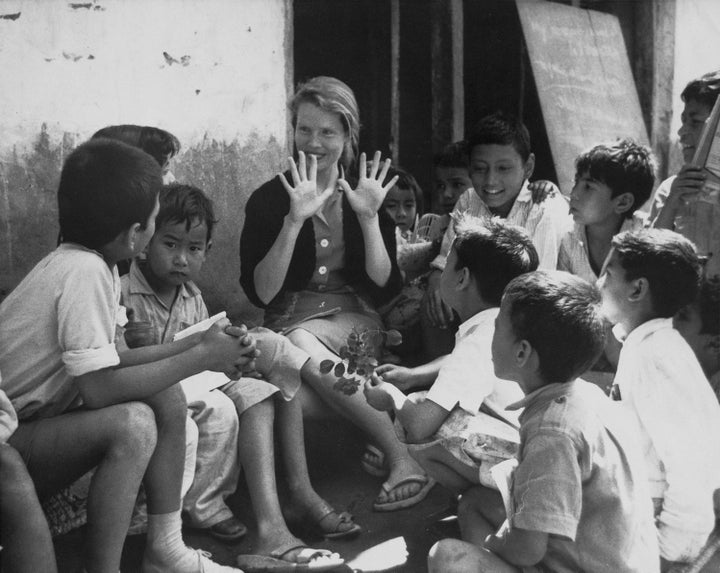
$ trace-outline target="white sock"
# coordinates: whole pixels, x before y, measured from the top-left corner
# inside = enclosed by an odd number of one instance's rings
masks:
[[[179,510],[164,514],[148,514],[148,527],[146,548],[142,566],[143,573],[159,572],[174,573],[194,573],[235,572],[240,570],[233,568],[225,567],[213,562],[206,556],[201,553],[186,546],[182,538],[182,532],[181,511]]]

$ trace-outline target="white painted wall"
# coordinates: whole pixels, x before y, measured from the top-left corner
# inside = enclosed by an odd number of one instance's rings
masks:
[[[285,141],[286,115],[285,57],[283,48],[285,24],[285,4],[283,0],[77,0],[73,2],[92,4],[91,8],[71,8],[69,0],[0,0],[0,14],[22,13],[17,20],[0,19],[0,67],[3,79],[0,91],[0,152],[36,136],[41,121],[47,123],[50,136],[72,131],[84,138],[106,124],[133,123],[161,126],[176,134],[184,144],[191,145],[208,133],[218,140],[244,142],[253,131],[261,135],[273,135],[282,145]],[[167,63],[163,51],[178,61],[187,56],[186,65]]]

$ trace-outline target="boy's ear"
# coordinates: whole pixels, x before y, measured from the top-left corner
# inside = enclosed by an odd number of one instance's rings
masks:
[[[626,192],[614,198],[613,200],[615,204],[615,212],[618,214],[622,214],[628,212],[633,206],[635,199],[631,192]]]
[[[457,290],[465,290],[470,286],[473,281],[472,275],[467,267],[463,267],[459,275],[457,286]]]
[[[533,153],[530,153],[525,163],[524,167],[525,179],[529,179],[532,175],[534,171],[535,163],[535,157]]]
[[[125,232],[124,245],[130,249],[130,250],[134,251],[137,240],[137,236],[142,229],[142,225],[138,222],[136,222]]]
[[[207,253],[211,249],[213,244],[212,239],[208,239],[206,246],[205,252],[206,251]]]
[[[518,368],[526,368],[532,366],[531,362],[533,359],[533,355],[536,355],[532,346],[527,340],[521,340],[516,342],[515,351],[515,363]]]
[[[630,281],[631,288],[628,300],[632,302],[639,302],[650,297],[649,281],[645,278],[641,277]]]

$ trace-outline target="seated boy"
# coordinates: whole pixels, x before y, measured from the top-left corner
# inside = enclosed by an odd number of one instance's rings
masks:
[[[673,325],[680,333],[693,350],[716,396],[720,399],[720,277],[705,277],[701,283],[696,300],[680,309],[673,318]]]
[[[560,239],[571,223],[567,202],[556,186],[543,185],[534,191],[530,189],[528,181],[533,172],[535,159],[531,152],[529,131],[520,121],[512,117],[497,113],[483,118],[468,138],[469,172],[473,187],[462,194],[455,205],[454,214],[466,213],[484,219],[499,217],[525,229],[529,234],[538,253],[540,268],[556,268]],[[445,354],[452,348],[452,337],[437,330],[450,329],[454,320],[453,312],[442,300],[439,289],[440,273],[444,267],[455,233],[451,224],[443,237],[440,253],[430,265],[436,269],[431,273],[421,312],[427,356],[435,357]]]
[[[716,70],[693,80],[688,83],[681,94],[684,106],[681,118],[682,124],[678,132],[682,149],[684,164],[679,173],[663,181],[656,191],[650,214],[650,222],[654,227],[674,230],[703,245],[702,253],[709,256],[706,266],[706,273],[710,276],[720,275],[720,203],[710,204],[706,203],[702,206],[705,214],[703,227],[698,227],[698,211],[692,204],[696,201],[706,179],[706,173],[704,169],[692,164],[703,130],[720,93],[720,70]]]
[[[462,322],[459,327],[455,346],[451,354],[414,368],[384,365],[377,369],[377,374],[365,387],[365,394],[369,403],[377,409],[394,411],[411,453],[431,476],[452,491],[460,493],[484,479],[486,485],[493,485],[489,473],[490,460],[486,458],[480,464],[463,449],[470,436],[481,429],[495,430],[493,416],[499,419],[499,436],[508,436],[511,449],[519,441],[517,413],[504,411],[506,407],[523,396],[517,384],[496,378],[493,371],[491,344],[496,316],[504,288],[513,278],[537,268],[537,254],[527,234],[521,228],[490,220],[483,222],[468,217],[457,223],[455,238],[441,277],[441,289],[444,301],[457,312]],[[426,395],[414,394],[408,397],[400,390],[432,384]]]
[[[300,372],[309,356],[282,336],[263,328],[250,330],[248,336],[255,340],[259,353],[253,362],[256,374],[272,382],[250,377],[228,382],[189,405],[199,429],[197,474],[183,504],[195,526],[206,527],[232,519],[232,514],[223,500],[237,487],[237,459],[244,468],[258,525],[257,553],[264,556],[275,555],[288,562],[308,563],[316,567],[322,564],[342,564],[342,560],[328,551],[309,549],[287,529],[277,496],[273,449],[273,417],[276,410],[291,496],[289,508],[308,524],[316,526],[326,537],[340,537],[358,533],[360,529],[348,514],[337,514],[313,489],[308,478],[299,401],[293,399],[301,383]],[[200,190],[189,185],[171,184],[161,190],[155,233],[148,244],[145,261],[133,260],[129,274],[122,279],[123,301],[138,319],[152,323],[156,343],[169,343],[178,331],[209,317],[199,288],[195,284],[212,243],[212,232],[216,221],[211,200]],[[239,440],[227,440],[226,415],[227,403],[236,411],[235,418],[239,418]],[[272,397],[279,393],[281,398],[274,404]]]
[[[615,326],[613,332],[623,343],[618,365],[613,393],[637,422],[655,510],[663,569],[671,567],[673,562],[688,562],[697,556],[714,527],[713,495],[720,482],[720,445],[708,436],[720,436],[720,407],[692,350],[672,325],[672,316],[695,299],[702,266],[692,243],[677,233],[662,228],[620,233],[613,240],[611,254],[598,284],[603,297],[603,312]]]
[[[575,225],[562,236],[559,252],[557,268],[574,274],[590,282],[594,283],[600,275],[604,263],[610,250],[612,237],[621,231],[642,229],[646,221],[636,212],[650,196],[654,185],[655,163],[650,149],[626,139],[609,145],[598,145],[578,156],[576,160],[575,184],[570,196],[570,212]]]
[[[18,415],[20,425],[8,441],[23,457],[41,500],[62,489],[94,467],[88,502],[88,525],[84,566],[86,571],[118,571],[124,541],[140,482],[143,477],[148,501],[148,532],[143,561],[143,571],[194,572],[237,571],[212,562],[205,554],[186,547],[181,537],[180,496],[184,460],[186,407],[179,380],[205,370],[228,372],[237,377],[255,348],[243,345],[242,332],[225,321],[205,332],[170,345],[118,351],[114,343],[119,317],[120,283],[115,263],[140,253],[153,234],[161,176],[160,166],[146,153],[118,142],[99,139],[81,145],[65,159],[58,190],[61,245],[36,265],[0,306],[0,369],[4,375],[2,385]]]
[[[602,349],[605,332],[597,290],[584,280],[560,271],[538,271],[515,278],[505,289],[491,347],[496,376],[518,382],[526,396],[514,407],[525,407],[520,417],[521,447],[505,504],[507,514],[497,511],[497,503],[473,504],[480,496],[480,486],[461,498],[459,518],[464,541],[444,540],[432,547],[429,558],[429,572],[491,571],[496,572],[548,571],[567,573],[585,571],[616,573],[658,572],[659,562],[651,507],[641,455],[627,420],[617,414],[616,406],[597,387],[576,378],[595,362]],[[502,528],[495,529],[504,516]]]

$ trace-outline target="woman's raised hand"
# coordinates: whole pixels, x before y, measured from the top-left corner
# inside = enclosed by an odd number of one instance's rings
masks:
[[[293,186],[289,183],[283,173],[278,175],[290,198],[290,205],[289,218],[296,223],[302,223],[321,209],[335,189],[335,183],[331,180],[331,185],[320,193],[317,187],[317,159],[315,155],[311,155],[308,161],[304,152],[300,150],[297,165],[292,157],[289,160]]]
[[[368,172],[365,152],[361,153],[359,165],[359,179],[357,187],[353,190],[343,177],[338,182],[346,194],[352,208],[360,218],[370,219],[375,217],[384,200],[387,193],[397,181],[398,176],[394,177],[383,186],[391,162],[389,158],[382,162],[380,151],[376,151]]]

